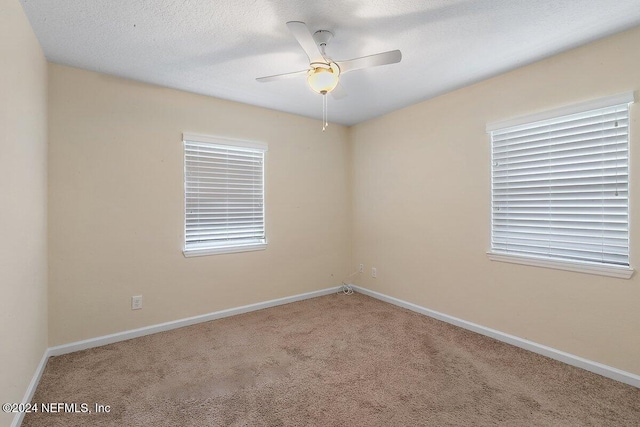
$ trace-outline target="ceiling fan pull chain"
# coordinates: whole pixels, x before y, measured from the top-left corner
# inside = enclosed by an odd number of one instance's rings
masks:
[[[322,92],[323,106],[323,116],[322,118],[323,122],[323,126],[322,131],[324,132],[328,126],[328,122],[327,103],[327,93],[325,90],[323,94]]]
[[[328,127],[328,98],[326,92],[324,96],[325,102],[325,128]]]
[[[326,98],[324,97],[327,95],[322,95],[322,126],[323,124],[322,131],[324,132],[326,128],[325,123],[325,112],[326,114],[325,106],[325,102]]]

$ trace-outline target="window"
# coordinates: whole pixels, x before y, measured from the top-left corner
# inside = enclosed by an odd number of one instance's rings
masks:
[[[491,136],[492,172],[491,259],[630,278],[633,271],[629,266],[629,155],[629,105],[633,100],[633,94],[625,94],[527,118],[488,126]]]
[[[192,256],[266,249],[264,193],[264,157],[268,146],[262,143],[225,140],[221,138],[184,134],[185,200],[185,239],[184,252],[185,256]]]

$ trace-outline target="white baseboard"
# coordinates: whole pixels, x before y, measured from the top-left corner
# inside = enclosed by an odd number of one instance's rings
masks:
[[[330,294],[337,292],[341,287],[333,287],[325,289],[267,301],[182,319],[98,337],[47,348],[44,353],[24,396],[22,403],[27,403],[31,401],[40,380],[49,357],[56,356],[126,340],[165,331],[249,312]],[[10,427],[19,427],[23,420],[25,413],[16,413],[12,423]]]
[[[48,348],[49,356],[57,356],[73,352],[126,340],[156,333],[175,329],[200,323],[245,313],[294,302],[330,294],[339,291],[339,286],[325,289],[267,301],[219,311],[202,315],[177,320],[126,331],[61,345]]]
[[[27,403],[31,401],[44,371],[45,367],[49,357],[49,347],[44,352],[42,357],[30,382],[21,403]],[[25,414],[24,412],[20,412],[15,414],[14,418],[11,424],[11,427],[19,427],[22,423]]]
[[[436,319],[495,339],[565,363],[635,387],[640,388],[640,376],[635,374],[593,361],[540,344],[489,328],[420,306],[374,291],[355,285],[351,285],[354,291]]]

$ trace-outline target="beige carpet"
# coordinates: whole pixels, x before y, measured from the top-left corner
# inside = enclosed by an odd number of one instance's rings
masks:
[[[57,357],[50,358],[33,402],[99,403],[112,406],[110,414],[28,414],[22,426],[462,426],[478,425],[543,426],[631,426],[640,425],[640,390],[356,293],[321,297]]]

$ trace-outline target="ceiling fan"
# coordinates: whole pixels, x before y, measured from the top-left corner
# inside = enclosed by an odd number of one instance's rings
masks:
[[[311,89],[323,96],[330,92],[334,98],[339,99],[347,95],[339,84],[340,75],[359,69],[401,62],[402,56],[400,50],[395,50],[343,61],[335,61],[326,54],[325,48],[334,35],[328,30],[319,30],[312,34],[304,22],[296,21],[290,21],[285,23],[307,55],[310,63],[308,69],[294,72],[257,78],[258,82],[269,82],[306,74],[308,83]],[[323,97],[323,130],[327,126],[326,109],[326,97]]]

